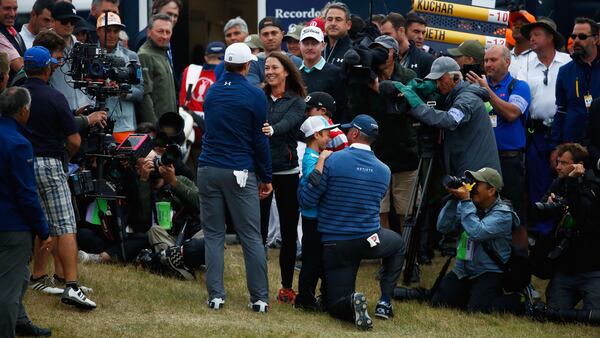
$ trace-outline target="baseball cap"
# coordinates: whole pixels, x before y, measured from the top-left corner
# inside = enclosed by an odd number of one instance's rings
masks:
[[[94,27],[85,20],[78,20],[74,27],[73,34],[77,34],[84,31],[89,32],[95,31],[96,30],[95,27]]]
[[[283,40],[286,41],[286,39],[291,38],[300,41],[301,31],[303,30],[304,26],[300,25],[292,25],[289,29],[285,36],[284,36]]]
[[[307,38],[312,38],[318,41],[318,42],[322,42],[324,41],[324,37],[323,32],[319,27],[313,26],[307,26],[302,29],[299,40],[302,41]]]
[[[470,170],[465,171],[464,175],[473,179],[480,182],[484,182],[496,188],[499,192],[503,187],[503,183],[501,175],[494,169],[486,167],[476,171],[468,171]]]
[[[257,61],[257,56],[253,55],[249,47],[244,43],[234,43],[229,46],[225,51],[224,61],[228,63],[238,64],[242,64],[246,63],[250,61]]]
[[[327,109],[328,112],[334,113],[336,109],[336,103],[333,97],[329,94],[325,92],[320,91],[316,91],[307,95],[305,99],[306,108],[311,108],[315,107],[319,108],[323,107]]]
[[[536,20],[535,16],[529,13],[528,11],[524,10],[521,10],[517,11],[511,11],[509,15],[508,24],[511,29],[513,25],[516,20],[520,18],[524,19],[527,23],[532,23],[536,22]]]
[[[226,47],[224,43],[220,41],[213,41],[208,44],[205,54],[208,55],[214,54],[223,55],[225,52]]]
[[[378,134],[378,130],[379,130],[377,122],[370,116],[365,114],[358,115],[349,123],[341,125],[340,128],[346,130],[354,127],[363,133],[371,137],[376,137]]]
[[[264,28],[270,26],[274,26],[278,28],[282,31],[284,31],[284,29],[282,23],[277,18],[270,16],[268,16],[259,21],[258,29],[259,33]]]
[[[368,46],[371,48],[379,46],[377,45],[390,49],[394,49],[395,53],[398,54],[399,52],[399,47],[398,43],[393,37],[386,35],[382,35],[378,37]]]
[[[320,131],[333,129],[339,126],[339,124],[330,125],[328,121],[322,116],[310,116],[303,122],[300,128],[306,138],[307,138]]]
[[[52,57],[48,49],[42,46],[34,46],[31,48],[27,49],[24,55],[24,66],[26,70],[31,69],[38,69],[47,67],[50,64],[58,64],[58,61]]]
[[[59,2],[55,4],[51,12],[52,14],[53,19],[58,20],[62,20],[76,18],[80,19],[75,8],[71,3],[63,1],[64,2]]]
[[[8,73],[10,70],[9,66],[10,64],[8,58],[8,54],[5,52],[0,52],[0,73]]]
[[[249,48],[254,49],[263,49],[264,51],[264,46],[259,37],[258,34],[250,34],[252,35],[248,35],[244,41]]]
[[[443,56],[435,60],[432,64],[430,73],[424,79],[437,80],[445,74],[449,72],[456,71],[460,71],[460,67],[456,61],[452,58]]]
[[[485,53],[485,49],[484,48],[479,41],[475,40],[467,40],[463,42],[456,48],[448,48],[447,53],[451,56],[469,56],[475,58],[479,62],[483,61]]]
[[[118,26],[122,28],[123,28],[127,27],[121,23],[121,20],[118,14],[112,12],[108,12],[108,22],[106,25],[106,13],[102,13],[98,18],[97,20],[96,27],[97,28],[108,26]]]
[[[320,17],[317,17],[311,20],[307,23],[307,27],[309,26],[316,27],[320,28],[320,29],[323,33],[325,30],[325,24],[324,20]]]

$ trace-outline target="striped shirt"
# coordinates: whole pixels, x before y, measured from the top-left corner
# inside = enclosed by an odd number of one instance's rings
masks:
[[[371,235],[380,229],[379,213],[380,209],[380,203],[389,185],[391,174],[390,169],[376,158],[370,147],[362,144],[353,144],[348,148],[332,154],[325,163],[323,173],[313,170],[308,179],[308,184],[302,185],[298,194],[300,206],[304,209],[318,207],[318,230],[322,234],[322,242],[355,239]]]

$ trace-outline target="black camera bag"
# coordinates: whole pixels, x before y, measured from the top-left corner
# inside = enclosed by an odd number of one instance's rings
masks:
[[[503,263],[498,253],[487,243],[481,243],[484,250],[493,261],[500,267],[503,272],[502,281],[502,286],[505,292],[518,292],[523,290],[531,281],[531,275],[532,267],[529,259],[527,250],[522,248],[511,245],[511,254],[507,262]]]

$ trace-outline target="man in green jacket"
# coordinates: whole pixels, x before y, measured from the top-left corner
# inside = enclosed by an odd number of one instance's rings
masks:
[[[156,14],[151,19],[148,29],[148,38],[139,50],[138,54],[142,68],[142,72],[144,84],[144,96],[138,118],[138,122],[148,122],[155,123],[161,115],[167,112],[177,112],[176,93],[173,73],[172,62],[168,53],[168,48],[172,32],[173,25],[170,16],[163,14]]]

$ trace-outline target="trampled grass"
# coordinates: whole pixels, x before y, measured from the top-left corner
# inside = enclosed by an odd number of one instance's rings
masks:
[[[225,280],[228,296],[225,309],[216,313],[206,307],[207,296],[203,273],[198,274],[199,279],[195,283],[157,276],[135,268],[115,265],[80,265],[80,282],[94,289],[91,298],[98,303],[98,308],[90,312],[83,312],[60,303],[59,298],[28,291],[25,302],[30,316],[36,324],[52,328],[54,337],[204,337],[208,336],[231,337],[312,337],[317,336],[332,337],[365,335],[391,337],[600,337],[600,328],[578,325],[543,324],[509,315],[474,315],[446,309],[433,309],[419,303],[394,301],[395,317],[388,321],[374,319],[374,330],[367,333],[357,331],[353,325],[333,319],[326,314],[302,312],[287,304],[277,304],[275,297],[279,286],[278,250],[269,251],[269,265],[271,312],[267,314],[257,314],[247,308],[248,298],[241,250],[241,246],[227,246]],[[378,264],[365,262],[361,267],[357,282],[357,290],[364,292],[369,299],[369,310],[372,315],[379,293],[375,275]],[[425,266],[423,273],[424,286],[431,286],[442,262],[439,258],[433,266]],[[536,282],[536,286],[542,288],[545,284]]]

